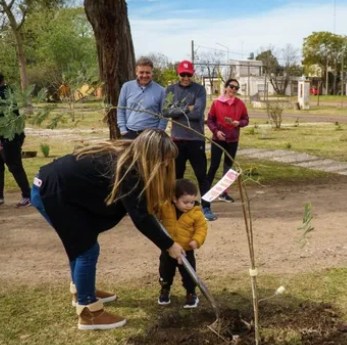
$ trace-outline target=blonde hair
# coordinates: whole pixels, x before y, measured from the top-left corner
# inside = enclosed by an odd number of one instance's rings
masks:
[[[112,203],[119,197],[123,197],[119,194],[122,182],[129,173],[135,170],[139,174],[143,181],[144,187],[139,196],[145,192],[148,212],[153,215],[158,211],[162,203],[166,201],[171,201],[174,195],[175,183],[175,158],[177,157],[178,151],[176,146],[164,131],[157,129],[147,129],[132,141],[128,140],[120,140],[95,144],[79,148],[75,152],[77,159],[81,159],[84,155],[107,153],[118,156],[114,174],[114,182],[111,193],[106,200],[107,206]]]

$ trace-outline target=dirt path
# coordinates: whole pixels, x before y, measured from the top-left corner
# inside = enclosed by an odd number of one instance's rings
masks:
[[[323,268],[343,266],[347,264],[347,234],[346,230],[347,216],[346,210],[347,178],[342,176],[334,180],[324,181],[311,185],[286,185],[250,188],[249,193],[252,200],[256,253],[260,272],[270,272],[283,274],[304,271],[318,270]],[[0,246],[1,280],[21,282],[27,284],[35,284],[69,278],[67,260],[60,242],[55,233],[32,207],[20,210],[15,209],[14,205],[18,198],[18,194],[7,194],[6,204],[0,207]],[[236,272],[247,272],[249,265],[248,252],[238,192],[235,187],[230,191],[237,201],[233,204],[215,203],[212,209],[220,216],[217,221],[209,223],[209,235],[206,243],[197,254],[199,271],[202,277],[230,274]],[[99,275],[119,281],[133,279],[153,280],[153,276],[157,273],[158,250],[134,228],[129,218],[125,218],[116,228],[100,236],[101,252],[99,263]],[[300,233],[297,229],[301,224],[305,202],[312,202],[314,231],[307,246],[303,250],[298,242]]]

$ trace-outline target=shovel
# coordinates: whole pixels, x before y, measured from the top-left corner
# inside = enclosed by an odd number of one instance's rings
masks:
[[[210,304],[216,316],[216,320],[212,324],[207,327],[218,336],[224,340],[226,340],[218,333],[219,329],[219,323],[221,314],[218,306],[214,298],[213,298],[204,282],[202,281],[193,268],[184,255],[182,255],[181,258],[183,266],[184,266],[188,273],[197,285],[202,293],[208,301]],[[160,222],[157,217],[156,220],[160,226],[162,230],[167,236],[171,238],[167,231],[161,222]]]

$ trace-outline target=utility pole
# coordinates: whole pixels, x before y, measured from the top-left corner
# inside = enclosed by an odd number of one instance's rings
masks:
[[[248,59],[248,95],[249,101],[251,104],[250,89],[250,62]]]
[[[341,70],[341,96],[345,95],[344,94],[344,81],[345,83],[344,78],[344,57],[342,54]]]
[[[191,61],[193,64],[194,65],[195,56],[194,55],[194,40],[191,40]]]
[[[343,50],[342,56],[341,67],[341,79],[340,77],[341,83],[341,96],[344,96],[344,85],[345,81],[344,74],[344,56],[346,52],[346,48],[347,46],[345,46]]]
[[[330,94],[329,93],[328,86],[329,88],[329,82],[328,78],[329,80],[328,64],[328,57],[326,57],[326,79],[325,83],[326,95]]]

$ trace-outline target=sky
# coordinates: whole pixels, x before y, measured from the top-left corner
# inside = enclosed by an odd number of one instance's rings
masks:
[[[347,35],[347,0],[219,0],[127,0],[129,17],[136,56],[145,55],[151,53],[161,53],[166,55],[171,62],[191,58],[191,43],[193,39],[196,55],[208,52],[219,52],[221,59],[246,59],[252,51],[256,55],[261,49],[271,46],[276,48],[277,56],[281,59],[281,50],[289,44],[301,51],[304,37],[308,36],[314,31],[328,31],[341,35]]]

